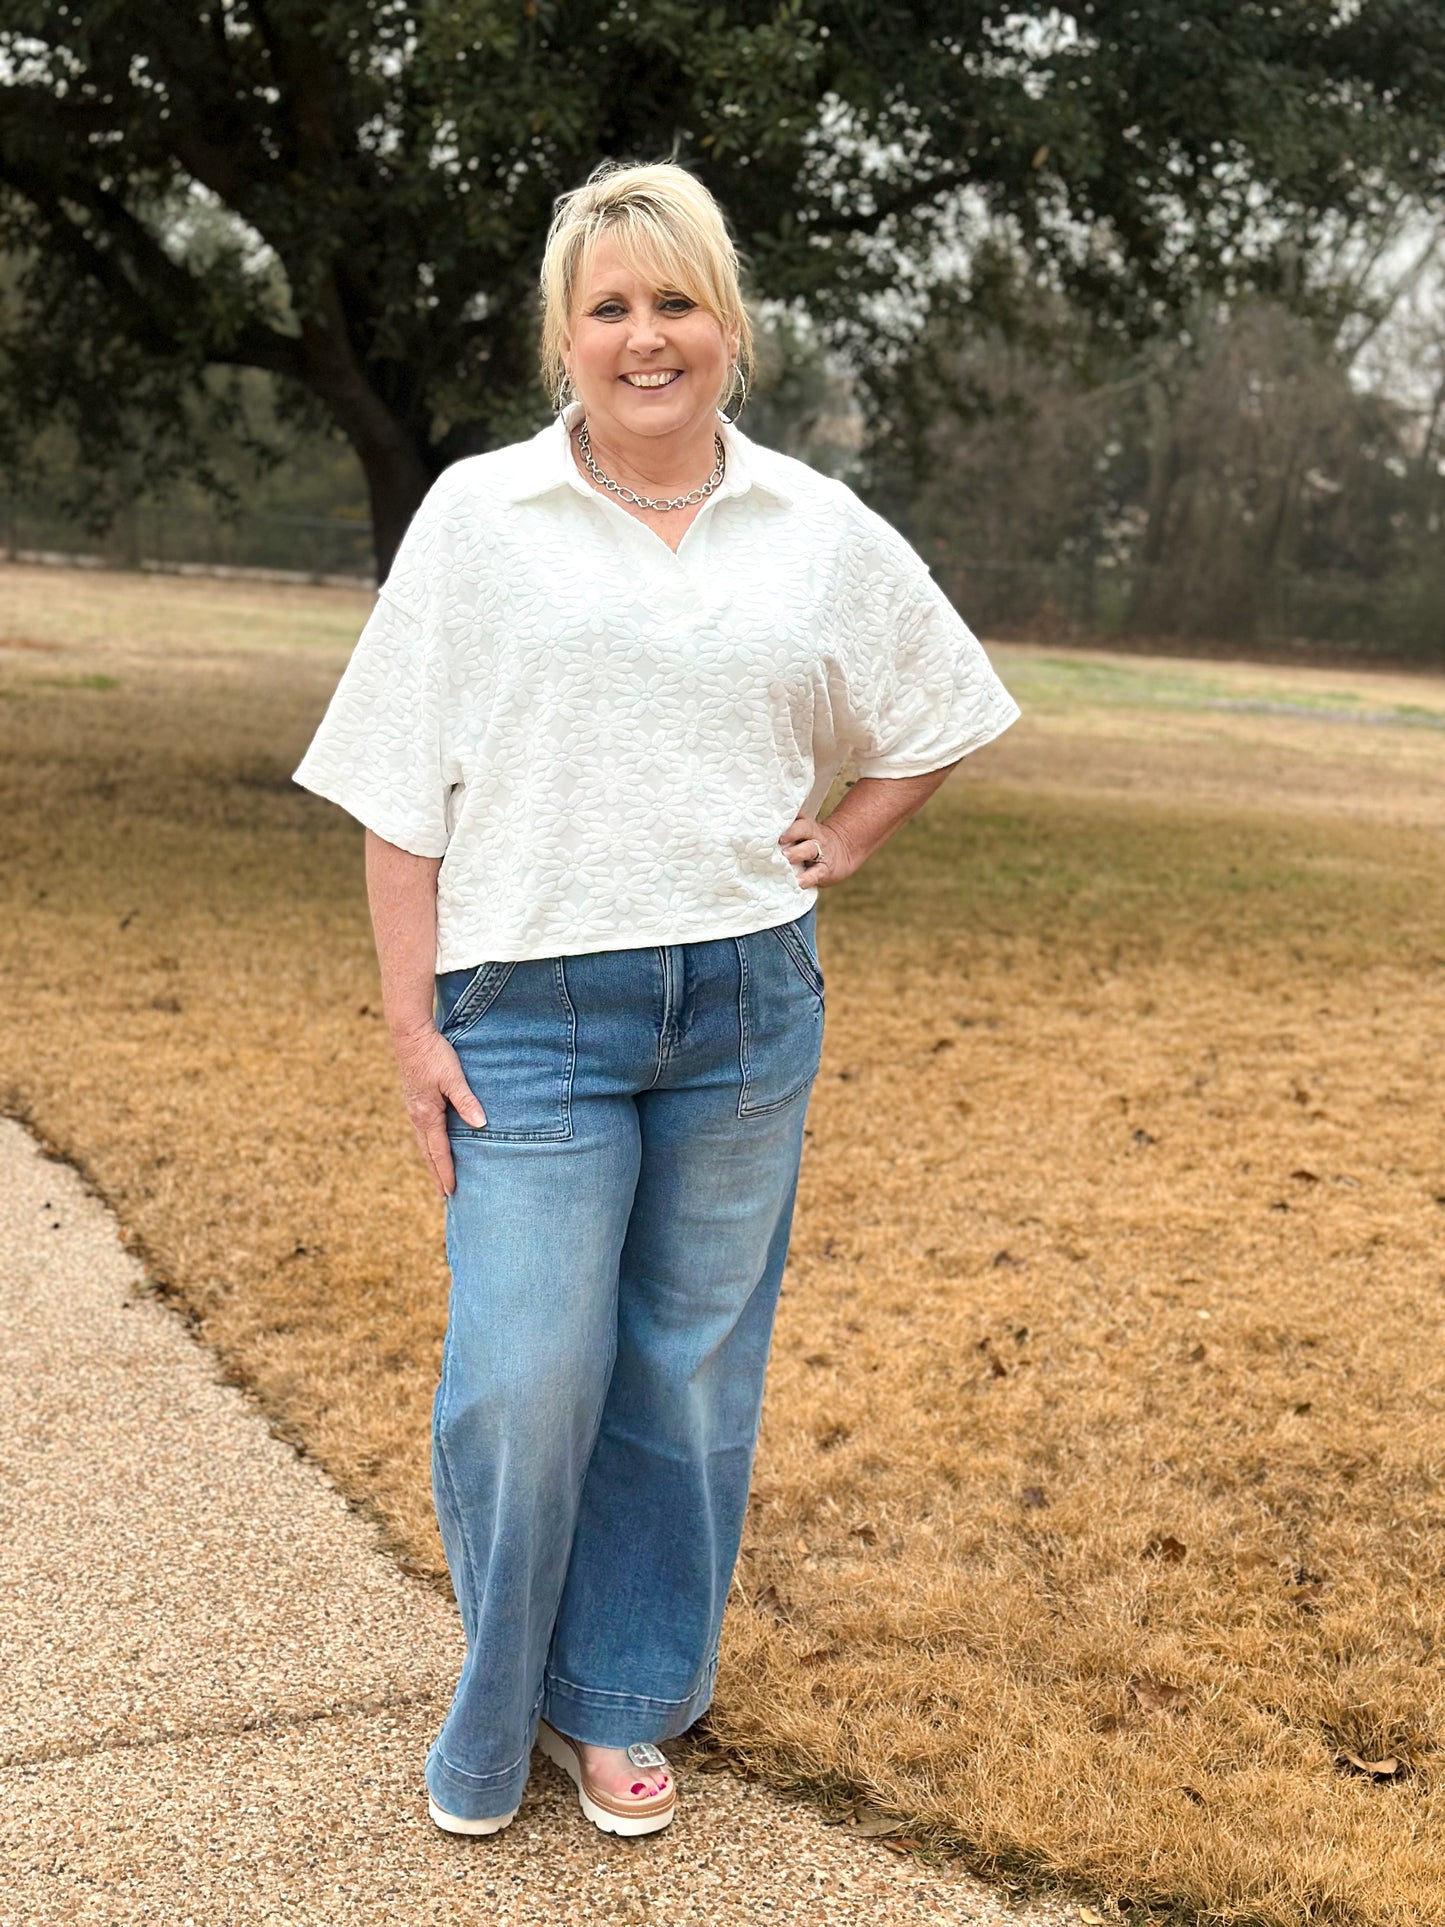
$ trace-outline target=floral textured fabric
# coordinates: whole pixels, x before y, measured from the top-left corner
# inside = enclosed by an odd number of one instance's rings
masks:
[[[437,969],[738,935],[795,920],[813,901],[776,841],[800,808],[815,814],[840,771],[898,777],[936,770],[994,738],[1019,715],[979,644],[908,543],[843,485],[719,422],[726,473],[673,552],[658,534],[584,481],[570,454],[577,402],[532,439],[454,463],[419,507],[295,780],[341,806],[389,843],[439,859]]]

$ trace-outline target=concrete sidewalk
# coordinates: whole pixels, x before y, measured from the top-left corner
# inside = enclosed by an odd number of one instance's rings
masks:
[[[456,1680],[461,1638],[451,1605],[401,1573],[321,1473],[283,1446],[172,1314],[141,1293],[142,1269],[120,1244],[115,1220],[69,1167],[46,1158],[19,1124],[0,1118],[0,1750],[0,1927],[279,1924],[297,1927],[466,1921],[520,1927],[595,1920],[717,1927],[763,1923],[1056,1923],[1079,1918],[1074,1907],[1012,1911],[995,1891],[822,1826],[814,1810],[722,1773],[682,1772],[679,1818],[654,1839],[619,1843],[582,1819],[570,1782],[539,1756],[519,1818],[496,1839],[458,1840],[439,1833],[427,1818],[420,1766]]]

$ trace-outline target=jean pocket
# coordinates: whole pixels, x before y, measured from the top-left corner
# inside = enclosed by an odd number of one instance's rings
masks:
[[[813,914],[810,910],[802,920],[736,938],[740,970],[739,1001],[739,1057],[742,1081],[737,1115],[749,1116],[774,1110],[792,1101],[810,1086],[817,1073],[822,1043],[824,1014],[823,981],[808,935],[797,927]]]
[[[774,927],[771,933],[783,946],[802,974],[805,981],[821,1001],[825,995],[824,980],[816,952],[815,939],[816,906],[812,906],[805,914],[792,922]]]
[[[513,967],[512,963],[491,961],[472,967],[438,974],[436,978],[435,1022],[440,1033],[452,1041],[481,1016],[500,991]]]
[[[449,1104],[446,1125],[452,1138],[524,1142],[564,1139],[572,1136],[571,1101],[576,1055],[576,1015],[566,984],[562,958],[548,958],[484,965],[464,987],[439,1028],[455,1049],[468,1084],[487,1117],[484,1127],[466,1123]]]

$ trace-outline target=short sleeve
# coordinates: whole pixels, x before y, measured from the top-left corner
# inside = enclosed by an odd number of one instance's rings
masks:
[[[856,651],[853,764],[859,776],[903,777],[936,771],[992,740],[1020,716],[1020,710],[1000,680],[979,641],[932,578],[922,558],[891,528],[866,511],[872,555],[866,574],[866,591],[855,605],[854,624]]]
[[[321,722],[292,780],[342,807],[382,839],[419,856],[444,856],[449,839],[446,809],[449,782],[444,691],[441,560],[437,553],[438,508],[435,487],[417,512]]]

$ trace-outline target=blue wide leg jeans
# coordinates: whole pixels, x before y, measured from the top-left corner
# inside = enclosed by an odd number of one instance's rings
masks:
[[[795,922],[737,937],[482,965],[437,976],[437,1019],[488,1119],[481,1129],[447,1113],[457,1184],[446,1205],[446,1245],[453,1283],[433,1427],[433,1495],[468,1645],[457,1693],[425,1764],[429,1791],[445,1811],[474,1819],[508,1813],[522,1797],[538,1716],[582,1742],[616,1747],[679,1735],[710,1703],[724,1608],[741,1536],[773,1321],[793,1212],[807,1104],[821,1053],[824,991],[815,945],[815,902]]]

